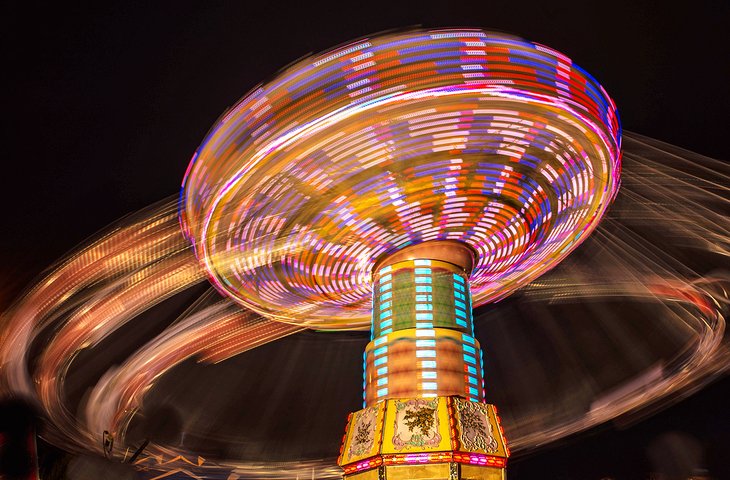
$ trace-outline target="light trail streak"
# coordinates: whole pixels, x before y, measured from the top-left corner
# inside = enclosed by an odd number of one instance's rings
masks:
[[[65,259],[4,314],[1,347],[3,389],[38,398],[53,424],[47,438],[79,451],[100,449],[99,432],[106,429],[117,433],[117,454],[123,456],[125,428],[161,375],[189,357],[212,363],[301,329],[296,326],[267,321],[224,300],[188,313],[138,350],[120,366],[107,372],[96,385],[79,418],[66,409],[64,401],[64,373],[81,349],[90,348],[139,313],[159,302],[162,291],[166,296],[205,279],[177,225],[176,210],[171,200],[123,220]],[[722,341],[728,304],[727,258],[730,251],[730,223],[723,213],[730,207],[728,197],[730,179],[727,164],[632,134],[626,136],[624,185],[612,210],[586,245],[590,250],[579,259],[569,257],[563,267],[528,285],[522,292],[524,299],[539,304],[590,302],[600,298],[638,299],[680,306],[666,322],[687,331],[687,346],[676,353],[677,361],[658,378],[650,378],[633,389],[614,392],[610,403],[600,402],[600,397],[611,392],[596,392],[595,409],[547,428],[530,416],[511,415],[508,407],[502,411],[513,451],[520,452],[633,411],[649,408],[689,394],[729,367],[728,345]],[[340,475],[333,458],[279,463],[207,460],[200,471],[231,471],[243,477],[288,478],[313,472],[317,478],[333,478]],[[182,459],[162,465],[155,459],[193,458],[192,452],[152,443],[140,460],[140,467],[167,470],[187,465]],[[717,267],[702,271],[679,251],[708,252],[718,259]],[[34,339],[47,338],[49,327],[54,331],[31,375],[27,356]],[[159,278],[168,278],[168,283],[149,289]],[[127,303],[125,310],[110,308]]]
[[[297,62],[243,98],[216,123],[194,157],[184,180],[180,207],[183,228],[216,288],[245,307],[275,319],[314,328],[339,329],[366,328],[370,317],[370,271],[378,258],[409,245],[430,240],[457,240],[472,246],[479,255],[470,280],[476,306],[498,300],[555,266],[592,232],[618,190],[620,167],[620,128],[614,104],[591,76],[552,51],[522,39],[474,29],[448,32],[416,30],[374,36],[360,41],[349,55],[342,50]],[[454,212],[450,204],[460,198],[461,210]],[[465,70],[480,70],[482,76],[464,75]],[[355,68],[363,60],[369,67]]]

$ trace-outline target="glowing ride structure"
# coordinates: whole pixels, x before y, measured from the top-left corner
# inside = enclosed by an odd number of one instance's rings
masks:
[[[365,353],[364,408],[350,416],[339,461],[348,478],[502,478],[508,453],[494,407],[485,403],[481,349],[473,334],[472,306],[499,300],[556,265],[596,227],[619,187],[621,133],[615,105],[597,82],[558,51],[517,38],[478,30],[414,30],[373,36],[296,63],[246,96],[220,118],[195,154],[185,176],[180,208],[182,228],[216,288],[242,305],[277,321],[321,330],[371,328],[372,336]]]

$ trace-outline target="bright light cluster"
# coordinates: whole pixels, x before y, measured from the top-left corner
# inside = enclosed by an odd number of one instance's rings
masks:
[[[481,348],[474,336],[471,300],[467,275],[462,269],[446,262],[424,259],[413,259],[398,262],[378,269],[373,279],[373,316],[371,338],[364,355],[364,402],[366,406],[387,398],[419,397],[424,398],[453,395],[460,395],[475,402],[484,400],[483,368]]]
[[[558,51],[514,37],[477,30],[416,30],[374,36],[298,62],[248,94],[218,120],[194,156],[183,181],[181,219],[185,233],[195,246],[196,254],[218,289],[247,307],[275,319],[320,328],[365,328],[370,322],[371,271],[378,258],[413,244],[431,240],[457,240],[472,246],[479,254],[470,279],[474,305],[500,299],[554,266],[593,230],[618,189],[620,169],[620,127],[615,106],[600,84]]]

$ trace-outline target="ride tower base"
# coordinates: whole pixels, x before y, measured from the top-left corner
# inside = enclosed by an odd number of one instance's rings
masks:
[[[477,254],[468,246],[456,241],[443,240],[411,245],[380,260],[373,268],[373,304],[371,338],[364,353],[364,408],[350,415],[338,460],[346,480],[435,480],[439,479],[502,480],[509,454],[495,406],[484,403],[484,384],[481,346],[474,336],[469,276]]]
[[[504,480],[507,460],[509,453],[496,409],[493,405],[470,401],[458,396],[427,398],[389,399],[353,413],[349,417],[338,463],[344,470],[344,480]]]

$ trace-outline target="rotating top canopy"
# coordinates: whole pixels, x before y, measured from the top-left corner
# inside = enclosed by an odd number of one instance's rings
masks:
[[[378,260],[407,246],[431,240],[453,240],[467,244],[477,253],[470,279],[474,305],[500,299],[556,265],[593,230],[618,190],[620,169],[620,127],[614,103],[596,81],[564,55],[549,48],[514,37],[478,30],[416,30],[376,35],[297,62],[245,96],[218,120],[192,159],[184,180],[181,207],[182,226],[217,288],[243,305],[277,320],[323,328],[355,328],[369,325],[371,271]]]

